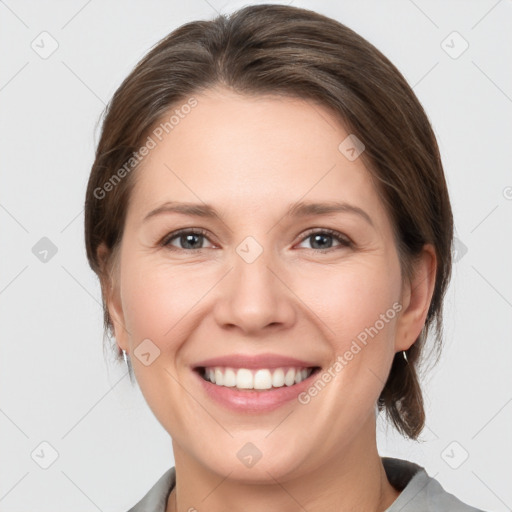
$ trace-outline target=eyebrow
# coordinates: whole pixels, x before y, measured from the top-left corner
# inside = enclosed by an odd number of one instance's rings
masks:
[[[300,202],[292,204],[285,213],[284,217],[304,217],[318,215],[325,215],[339,213],[351,213],[359,216],[374,227],[371,217],[361,208],[348,203],[331,201],[332,202]],[[210,205],[197,203],[187,203],[170,201],[163,204],[148,213],[143,220],[143,223],[158,215],[169,213],[175,213],[192,216],[206,218],[212,218],[219,217],[217,210]]]

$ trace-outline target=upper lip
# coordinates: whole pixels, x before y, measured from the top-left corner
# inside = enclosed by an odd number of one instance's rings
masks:
[[[264,354],[254,355],[235,354],[207,359],[194,364],[193,368],[206,367],[221,367],[244,368],[250,369],[265,368],[294,367],[308,368],[317,366],[316,364],[295,358],[269,353]]]

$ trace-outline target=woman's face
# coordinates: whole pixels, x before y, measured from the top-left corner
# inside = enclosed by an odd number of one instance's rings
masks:
[[[402,279],[390,221],[370,176],[346,132],[326,108],[302,100],[278,97],[246,97],[218,88],[195,96],[198,104],[162,135],[151,135],[156,143],[137,172],[121,245],[115,295],[109,305],[119,345],[129,352],[139,386],[154,414],[173,439],[175,454],[222,475],[254,482],[303,474],[375,440],[375,403],[385,383],[395,351],[407,348],[417,336],[401,326],[409,295]],[[295,385],[293,367],[321,368]],[[346,205],[329,213],[304,205]],[[211,366],[206,375],[217,373],[217,385],[202,378],[202,366]],[[172,211],[171,206],[197,205],[189,212]],[[264,388],[272,384],[272,389],[250,390],[255,381]]]

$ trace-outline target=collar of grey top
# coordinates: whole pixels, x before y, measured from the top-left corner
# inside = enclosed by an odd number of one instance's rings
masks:
[[[445,491],[438,481],[428,475],[423,467],[406,460],[388,457],[381,457],[389,482],[402,493],[385,512],[483,512],[464,503],[451,494]],[[127,512],[165,512],[168,497],[176,482],[175,466],[166,471],[141,500]]]

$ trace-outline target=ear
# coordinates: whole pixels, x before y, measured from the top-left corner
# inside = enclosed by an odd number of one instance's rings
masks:
[[[128,351],[129,347],[128,340],[128,332],[125,326],[124,316],[120,294],[119,267],[117,259],[119,255],[112,255],[110,251],[103,242],[98,246],[97,255],[101,268],[101,275],[100,280],[103,298],[107,307],[114,331],[116,342],[119,348]]]
[[[415,342],[424,326],[427,315],[434,290],[436,277],[437,259],[435,250],[432,244],[425,244],[421,253],[414,262],[413,272],[413,276],[410,281],[405,278],[402,289],[402,312],[397,322],[397,330],[395,340],[395,352],[406,350]]]

